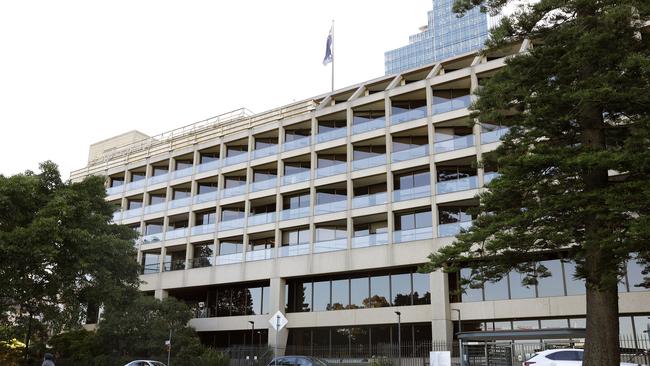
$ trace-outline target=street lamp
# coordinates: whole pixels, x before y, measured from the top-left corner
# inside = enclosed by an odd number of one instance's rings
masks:
[[[401,366],[401,312],[397,311],[393,312],[397,315],[398,319],[398,366]]]
[[[254,325],[254,321],[248,321],[249,324],[251,324],[251,346],[253,349],[254,345],[254,337],[255,329],[254,331],[255,326]]]
[[[458,338],[459,344],[459,353],[460,365],[463,366],[463,357],[462,353],[463,353],[462,343],[462,339],[460,337]],[[463,332],[462,331],[461,313],[460,309],[451,309],[451,311],[453,311],[457,312],[458,317],[459,329],[459,333]]]

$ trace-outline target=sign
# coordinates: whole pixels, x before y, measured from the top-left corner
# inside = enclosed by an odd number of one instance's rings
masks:
[[[451,366],[451,355],[449,351],[442,351],[438,352],[430,352],[430,366]]]
[[[284,315],[279,311],[277,311],[269,320],[269,322],[273,328],[277,331],[279,331],[285,327],[287,325],[288,321]]]

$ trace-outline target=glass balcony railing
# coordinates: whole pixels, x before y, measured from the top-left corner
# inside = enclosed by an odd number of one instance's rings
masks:
[[[123,212],[122,217],[123,220],[135,217],[139,217],[142,213],[143,209],[141,208],[142,207],[138,208],[127,210]]]
[[[472,189],[476,189],[478,187],[478,183],[477,176],[471,176],[458,179],[445,181],[436,183],[436,194],[442,194],[461,191]]]
[[[458,234],[463,230],[465,230],[472,226],[472,221],[465,221],[461,222],[442,224],[438,225],[438,237],[445,237],[454,236]]]
[[[182,227],[184,228],[179,228],[171,230],[166,231],[165,236],[165,240],[170,240],[187,237],[188,232],[188,228],[186,227]]]
[[[345,137],[347,134],[347,129],[348,128],[344,127],[343,128],[339,128],[331,130],[326,132],[320,133],[316,135],[316,143],[320,143]]]
[[[245,194],[246,192],[246,186],[247,185],[243,184],[242,185],[234,187],[232,187],[221,190],[221,198],[225,198],[232,197]]]
[[[283,145],[283,151],[288,151],[297,149],[305,147],[310,145],[311,143],[311,139],[309,135],[305,137],[294,140],[285,142]]]
[[[213,265],[214,263],[214,257],[195,257],[197,258],[192,258],[190,261],[190,267],[193,268],[198,268],[209,267]]]
[[[176,260],[174,261],[164,262],[163,265],[163,271],[168,272],[166,271],[184,270],[185,268],[185,260]]]
[[[481,142],[482,144],[486,144],[496,142],[501,140],[503,136],[509,132],[509,128],[505,127],[491,131],[487,132],[483,132],[481,135]]]
[[[244,153],[239,154],[225,158],[223,162],[223,167],[228,166],[245,162],[248,160],[248,156],[249,156],[248,152],[244,152]]]
[[[378,233],[362,236],[352,237],[352,248],[358,248],[388,244],[388,233]]]
[[[221,161],[219,160],[215,160],[207,162],[198,165],[197,168],[197,172],[201,173],[202,172],[212,171],[216,170],[220,167]]]
[[[314,243],[314,253],[319,253],[335,251],[346,250],[347,248],[347,238],[342,238],[340,239],[324,241],[319,241]]]
[[[142,241],[144,244],[148,244],[162,241],[163,239],[163,233],[161,232],[159,233],[157,233],[145,235],[142,237]]]
[[[184,177],[191,176],[193,173],[193,167],[189,167],[178,170],[176,170],[171,173],[172,175],[172,179],[176,179]]]
[[[345,173],[347,170],[347,164],[343,162],[337,164],[325,167],[319,168],[316,171],[316,177],[318,178],[336,175]]]
[[[419,198],[426,197],[431,195],[431,190],[430,185],[424,185],[426,186],[421,186],[403,189],[395,190],[393,193],[393,201],[401,201]]]
[[[265,157],[277,154],[278,150],[278,145],[271,145],[260,149],[254,150],[253,151],[253,159],[256,159]]]
[[[283,176],[282,181],[283,185],[288,185],[297,183],[307,181],[310,179],[310,170],[307,170],[302,172]]]
[[[341,212],[347,210],[347,201],[344,196],[343,200],[319,204],[315,205],[315,213],[316,215],[332,213]]]
[[[197,195],[193,197],[193,203],[196,204],[216,201],[218,198],[218,191],[214,191],[205,193]]]
[[[250,192],[262,191],[263,190],[275,188],[277,183],[277,178],[270,178],[272,179],[268,179],[261,181],[253,182],[250,186]]]
[[[387,192],[381,192],[373,194],[354,197],[352,200],[352,208],[360,208],[373,206],[385,204],[387,203]]]
[[[420,228],[405,230],[399,230],[394,232],[394,242],[399,243],[420,240],[431,239],[433,236],[433,227],[424,227]]]
[[[122,211],[114,211],[112,217],[113,222],[117,222],[116,223],[120,221],[122,216]]]
[[[304,217],[309,216],[310,212],[310,207],[306,206],[308,207],[302,207],[291,209],[285,209],[281,211],[281,220],[287,220],[300,218]]]
[[[368,119],[362,122],[360,117],[355,117],[355,122],[352,127],[352,133],[357,134],[379,129],[384,128],[386,125],[385,117],[381,117],[376,119]]]
[[[461,109],[466,108],[471,104],[471,95],[465,95],[455,98],[449,99],[445,101],[441,98],[434,98],[434,102],[432,111],[433,115]],[[437,104],[436,101],[441,101]]]
[[[152,185],[167,182],[169,179],[169,175],[168,173],[165,173],[157,175],[148,178],[148,185]]]
[[[111,195],[118,194],[122,192],[124,188],[124,185],[120,185],[118,186],[110,187],[106,188],[106,195],[110,196]]]
[[[144,212],[145,214],[149,214],[157,212],[164,211],[166,208],[166,202],[161,202],[156,204],[145,206],[144,208]]]
[[[160,273],[160,264],[158,263],[152,263],[154,264],[149,264],[143,265],[142,271],[142,275],[143,274]]]
[[[366,158],[352,161],[352,166],[354,170],[359,170],[384,165],[386,164],[386,155],[384,154]]]
[[[248,226],[253,226],[267,224],[276,222],[275,221],[275,212],[266,212],[268,213],[264,213],[252,215],[248,217]]]
[[[427,117],[427,110],[426,105],[413,109],[407,109],[395,107],[392,108],[391,124],[398,124],[406,122],[423,118]]]
[[[215,230],[215,224],[213,223],[209,223],[211,224],[206,224],[195,226],[191,228],[191,235],[200,235],[213,233]]]
[[[185,198],[181,198],[175,199],[169,202],[169,208],[172,209],[180,208],[189,206],[191,203],[191,197],[183,197]]]
[[[310,248],[310,243],[305,243],[307,244],[302,244],[282,246],[279,249],[279,256],[282,257],[293,256],[304,255],[309,254]]]
[[[484,175],[484,185],[488,185],[494,178],[496,178],[500,176],[500,173],[496,172],[485,172]]]
[[[255,261],[271,259],[274,257],[272,247],[267,249],[255,250],[246,252],[245,259],[247,261]]]
[[[216,264],[219,265],[224,265],[238,263],[242,262],[243,258],[243,253],[232,253],[234,254],[230,254],[220,255],[216,257]]]
[[[427,156],[429,152],[429,145],[422,145],[401,151],[391,152],[391,160],[393,163],[398,162],[405,161],[418,158],[420,157]]]
[[[233,219],[219,222],[219,230],[223,231],[224,230],[228,230],[239,229],[244,227],[244,218],[240,218],[236,219]]]
[[[142,188],[145,186],[145,179],[142,179],[140,180],[128,183],[126,186],[126,191],[134,190]]]
[[[451,139],[440,141],[436,141],[434,145],[434,152],[439,153],[457,150],[474,146],[474,135],[469,135],[456,137]]]

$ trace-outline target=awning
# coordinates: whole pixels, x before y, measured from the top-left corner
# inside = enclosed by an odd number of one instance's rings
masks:
[[[551,339],[566,339],[585,338],[586,332],[586,328],[550,328],[548,329],[514,330],[482,331],[475,331],[458,333],[458,338],[464,341],[483,341],[506,340],[528,340]]]

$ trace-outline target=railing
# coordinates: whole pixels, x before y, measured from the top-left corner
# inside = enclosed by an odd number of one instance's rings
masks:
[[[399,243],[420,240],[431,239],[433,236],[433,227],[424,227],[422,228],[411,229],[405,230],[399,230],[394,232],[394,242]]]
[[[358,248],[388,244],[388,233],[377,233],[375,234],[369,234],[369,235],[353,237],[352,240],[352,248]]]
[[[471,176],[462,178],[439,182],[436,183],[436,194],[442,194],[461,191],[472,189],[476,189],[478,187],[478,183],[477,176]]]
[[[326,132],[320,133],[316,135],[316,142],[319,143],[337,139],[345,137],[347,134],[347,128],[345,127],[343,128],[339,128],[331,130]]]
[[[147,214],[163,211],[165,210],[166,206],[166,202],[161,202],[156,204],[145,206],[144,209],[144,213]]]
[[[163,239],[163,234],[161,231],[160,233],[156,233],[145,235],[142,238],[142,242],[145,244],[153,243],[162,241]]]
[[[245,260],[248,261],[255,261],[271,259],[274,257],[273,254],[273,249],[271,248],[266,248],[268,249],[255,250],[246,252]]]
[[[363,122],[357,123],[357,119],[362,119],[359,117],[354,117],[355,121],[352,127],[352,133],[357,134],[365,132],[383,128],[386,126],[386,122],[385,117],[381,117],[376,119],[367,119]]]
[[[277,183],[277,178],[270,178],[272,179],[268,179],[261,181],[253,182],[250,186],[250,192],[262,191],[262,190],[275,188]]]
[[[276,222],[275,221],[275,212],[265,212],[267,213],[263,213],[249,216],[248,219],[248,226],[253,226],[267,224]]]
[[[223,164],[224,167],[248,161],[249,156],[248,152],[244,152],[233,156],[227,157],[224,159]]]
[[[243,258],[243,253],[232,253],[234,254],[230,254],[220,255],[216,257],[216,264],[219,265],[224,265],[238,263],[242,262]]]
[[[215,201],[218,199],[218,191],[216,190],[214,191],[205,193],[194,196],[193,201],[194,204],[196,204]]]
[[[374,156],[362,159],[352,161],[352,166],[354,170],[366,169],[369,168],[384,165],[386,164],[386,154],[382,154],[380,155]]]
[[[166,231],[165,236],[165,240],[170,240],[174,239],[183,238],[187,236],[188,232],[188,228],[185,227],[183,228],[174,229],[170,231]]]
[[[188,167],[178,170],[176,170],[171,173],[172,175],[171,179],[175,179],[189,176],[193,174],[193,167]]]
[[[497,172],[485,172],[484,175],[484,186],[489,184],[492,180],[500,176],[501,174]]]
[[[278,150],[278,145],[270,145],[272,146],[267,146],[263,148],[255,150],[253,150],[253,159],[256,159],[265,157],[277,154]]]
[[[234,219],[223,221],[222,220],[219,224],[219,230],[230,230],[242,228],[244,227],[244,218],[236,218],[238,219]]]
[[[300,218],[304,217],[309,216],[310,212],[310,207],[306,206],[308,207],[302,207],[290,209],[286,209],[282,210],[280,216],[282,221],[283,220],[287,220]]]
[[[458,358],[458,343],[434,340],[424,341],[420,340],[413,342],[402,339],[398,346],[394,330],[393,337],[393,343],[365,342],[354,343],[343,345],[329,345],[329,340],[325,340],[326,345],[309,344],[289,345],[283,353],[289,355],[301,355],[318,357],[329,363],[349,366],[354,365],[365,366],[369,365],[400,366],[425,366],[430,364],[430,351],[451,351],[451,357]],[[455,364],[452,359],[451,365],[458,365],[457,359]]]
[[[197,172],[202,173],[200,172],[204,172],[216,170],[220,167],[222,161],[218,160],[214,160],[205,163],[199,164],[197,167]]]
[[[432,111],[433,115],[461,109],[466,108],[471,104],[471,95],[465,95],[459,97],[453,98],[443,102],[437,103],[434,102]],[[439,100],[443,98],[437,99]]]
[[[126,191],[128,191],[143,188],[145,185],[146,180],[144,178],[137,181],[130,182],[126,184]]]
[[[215,259],[214,261],[214,257],[196,257],[198,258],[194,258],[190,259],[190,268],[198,268],[209,267],[213,265],[214,265]]]
[[[436,141],[434,145],[434,151],[437,153],[452,151],[470,147],[474,146],[474,135],[470,133],[470,135],[455,137],[454,138],[440,141]]]
[[[215,231],[215,224],[213,223],[209,223],[211,224],[206,224],[195,226],[191,228],[191,235],[200,235],[212,233]]]
[[[406,109],[397,107],[393,107],[391,113],[391,124],[398,124],[406,122],[423,118],[427,117],[427,109],[426,105],[412,109]]]
[[[169,202],[169,208],[172,209],[178,208],[185,207],[189,206],[191,203],[191,197],[187,196],[189,197],[186,197],[175,199]]]
[[[165,173],[157,175],[148,178],[147,184],[150,185],[167,182],[168,179],[169,181],[169,173]]]
[[[282,184],[284,185],[288,185],[297,183],[307,181],[310,179],[310,170],[307,170],[302,172],[283,176],[282,179]]]
[[[391,162],[398,162],[405,161],[425,156],[427,156],[429,152],[429,145],[421,145],[416,147],[404,150],[391,153]]]
[[[125,187],[123,186],[125,185],[121,185],[117,186],[111,187],[106,188],[106,195],[110,196],[111,195],[121,193]]]
[[[344,162],[325,167],[319,168],[316,171],[316,177],[318,178],[336,175],[345,173],[347,170],[347,164]]]
[[[311,139],[310,135],[305,137],[301,138],[291,141],[285,142],[283,145],[283,151],[288,151],[297,149],[308,146],[311,144]]]
[[[160,273],[160,264],[158,263],[154,263],[152,264],[147,264],[142,266],[142,274]]]
[[[481,142],[482,144],[486,144],[496,142],[501,140],[503,136],[509,132],[509,128],[505,127],[503,127],[492,131],[486,132],[481,133]]]
[[[142,213],[143,209],[142,207],[138,208],[137,208],[124,211],[122,217],[123,220],[135,217],[139,217]]]
[[[401,201],[430,196],[431,190],[430,185],[424,185],[426,186],[421,186],[404,189],[395,190],[393,193],[393,201]]]
[[[315,215],[326,214],[331,213],[342,212],[347,209],[347,200],[344,196],[343,199],[338,201],[331,202],[319,204],[315,205]]]
[[[445,237],[454,236],[458,234],[463,230],[465,230],[472,226],[472,221],[463,221],[465,222],[460,222],[444,224],[438,224],[438,237]]]
[[[122,211],[115,211],[114,213],[113,211],[112,220],[113,222],[117,222],[121,220],[122,215]]]
[[[282,257],[292,256],[303,255],[309,254],[310,246],[310,244],[306,243],[304,244],[291,245],[285,246],[281,246],[279,249],[279,256]]]
[[[225,198],[232,197],[245,194],[246,192],[246,184],[244,184],[234,187],[226,188],[222,190],[221,191],[221,198]]]
[[[166,271],[184,270],[185,268],[185,261],[183,260],[177,260],[173,261],[163,262],[163,271],[168,272]]]
[[[366,195],[354,197],[352,200],[352,208],[360,208],[372,206],[381,205],[387,203],[387,192],[381,192],[379,193]]]
[[[347,238],[342,238],[340,239],[331,240],[325,241],[318,241],[314,243],[314,253],[319,253],[335,251],[346,250],[347,248]]]

